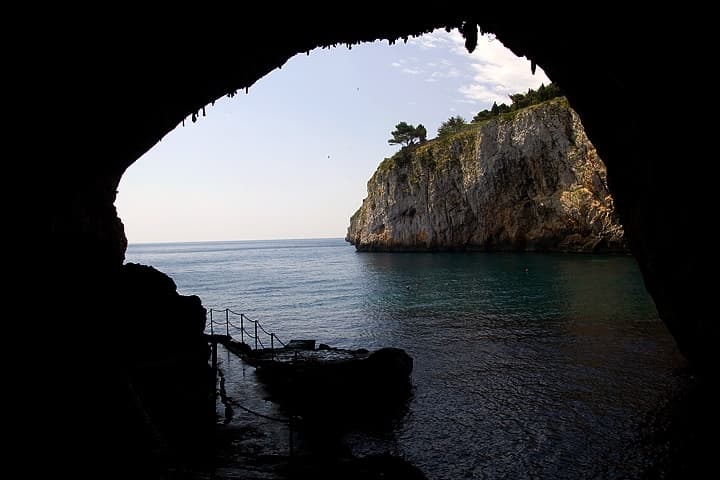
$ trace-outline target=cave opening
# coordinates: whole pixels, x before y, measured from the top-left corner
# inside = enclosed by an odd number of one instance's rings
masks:
[[[185,117],[222,96],[250,86],[294,55],[317,47],[413,36],[437,27],[461,28],[472,45],[477,27],[495,34],[516,53],[526,54],[562,86],[608,166],[609,182],[632,249],[661,317],[696,373],[714,375],[718,331],[708,312],[714,311],[706,277],[708,251],[698,246],[696,234],[713,216],[705,195],[712,190],[711,175],[697,175],[712,157],[707,151],[713,123],[697,121],[707,110],[703,102],[683,106],[683,115],[668,115],[667,82],[658,80],[658,71],[669,64],[680,67],[670,83],[680,91],[694,91],[699,81],[712,73],[704,60],[713,56],[707,27],[697,18],[703,11],[679,8],[655,13],[619,11],[610,6],[593,9],[591,20],[584,11],[565,12],[570,18],[546,7],[518,12],[517,5],[451,5],[408,13],[360,8],[351,16],[337,10],[321,16],[307,10],[299,16],[246,12],[239,16],[192,10],[184,21],[149,21],[146,16],[112,29],[99,22],[37,24],[53,41],[39,42],[30,55],[18,51],[9,61],[32,59],[12,71],[29,73],[32,96],[45,89],[49,79],[57,78],[62,86],[59,104],[51,103],[46,111],[78,122],[29,122],[32,135],[60,126],[63,138],[52,155],[32,154],[28,167],[40,176],[37,201],[29,207],[29,218],[41,224],[43,259],[47,261],[50,313],[37,320],[43,331],[34,372],[47,372],[47,383],[33,380],[32,411],[47,413],[48,390],[54,403],[51,415],[37,415],[37,434],[29,451],[41,451],[48,461],[28,463],[95,477],[101,472],[129,478],[153,476],[145,463],[155,434],[126,375],[137,359],[133,355],[154,341],[163,346],[164,332],[151,330],[152,321],[126,305],[145,294],[145,305],[159,298],[121,267],[127,245],[113,202],[121,173]],[[668,409],[674,420],[659,439],[670,453],[645,463],[650,477],[695,477],[711,462],[716,414],[709,390],[687,397],[678,387],[680,401]],[[172,413],[160,402],[165,420],[176,418],[186,432],[196,412],[191,402]],[[629,459],[606,451],[597,463],[608,468],[599,476],[611,478]],[[189,370],[181,368],[158,387],[171,397]],[[478,452],[479,477],[495,473],[481,469],[496,451],[491,448]],[[159,291],[175,293],[166,277],[157,277]],[[563,459],[541,451],[535,460],[562,463]],[[456,416],[444,422],[443,432],[467,420]],[[92,324],[88,333],[69,328],[67,319],[75,324]],[[545,438],[573,436],[573,432],[551,430]],[[516,422],[507,422],[500,430],[519,434]],[[629,114],[618,114],[617,104],[633,106]],[[589,391],[580,389],[573,398],[582,403]],[[645,384],[638,383],[637,398],[646,396]],[[681,62],[671,62],[676,51],[683,52]],[[199,301],[184,308],[198,313]],[[669,32],[674,49],[667,49]],[[473,403],[462,411],[481,408]]]
[[[469,123],[480,110],[490,109],[493,102],[511,104],[510,95],[551,83],[541,68],[532,74],[529,60],[514,55],[491,35],[481,36],[476,50],[469,55],[459,32],[441,30],[395,43],[381,42],[359,44],[350,49],[342,46],[299,54],[245,91],[222,97],[187,118],[126,170],[118,188],[117,209],[130,242],[241,240],[277,238],[316,238],[345,236],[348,220],[366,195],[366,183],[382,160],[397,152],[400,146],[387,144],[396,123],[424,124],[429,139],[434,138],[442,122],[453,116],[461,116]],[[189,219],[183,228],[178,227],[183,217]]]
[[[409,460],[431,476],[481,475],[483,471],[506,475],[532,471],[551,478],[559,464],[579,455],[583,466],[597,461],[595,455],[626,456],[615,461],[619,476],[635,472],[636,465],[645,461],[638,452],[658,440],[652,437],[636,450],[621,452],[619,446],[639,441],[636,432],[646,427],[645,416],[667,408],[666,390],[652,390],[640,408],[613,414],[618,398],[628,398],[638,385],[685,381],[674,373],[681,361],[644,288],[631,259],[618,257],[564,259],[553,255],[551,268],[536,258],[503,254],[496,259],[455,256],[444,263],[422,256],[355,256],[349,270],[332,270],[330,281],[318,278],[314,260],[329,252],[333,262],[342,263],[337,251],[352,247],[316,237],[333,237],[338,229],[279,232],[266,223],[314,222],[319,216],[307,216],[301,200],[330,209],[343,227],[365,193],[344,180],[355,179],[361,188],[381,158],[392,155],[384,143],[394,123],[422,121],[434,132],[445,117],[410,119],[417,108],[400,115],[385,102],[377,102],[387,115],[366,130],[381,145],[370,153],[353,151],[345,129],[358,129],[355,109],[342,105],[347,121],[329,112],[319,112],[330,121],[308,129],[307,107],[296,110],[282,98],[258,98],[258,105],[279,104],[279,111],[243,118],[232,131],[227,124],[211,125],[214,119],[232,114],[230,102],[241,107],[267,82],[293,68],[292,62],[254,86],[247,97],[219,101],[194,123],[188,116],[186,125],[167,136],[168,154],[151,167],[159,177],[175,178],[175,196],[159,194],[157,182],[132,186],[164,201],[162,213],[121,182],[118,209],[132,243],[135,229],[153,227],[153,234],[141,240],[177,240],[163,221],[198,214],[210,221],[179,221],[191,227],[180,234],[185,241],[216,240],[207,245],[129,245],[128,260],[154,265],[174,278],[183,294],[199,294],[206,307],[246,309],[274,324],[289,326],[294,338],[328,334],[336,346],[361,347],[357,339],[378,348],[386,338],[408,339],[408,328],[418,330],[429,342],[408,347],[415,357],[426,361],[417,378],[416,394],[424,395],[422,407],[411,411],[416,421],[399,425],[388,438],[386,432],[349,432],[344,441],[360,454],[393,452]],[[423,74],[427,84],[464,75],[450,62],[445,70],[426,70],[441,66],[396,57],[394,62],[385,57],[387,70],[409,80]],[[245,155],[252,150],[254,162],[274,166],[263,172],[244,159],[232,158],[232,167],[217,177],[204,175],[212,169],[216,146],[226,142]],[[389,310],[400,320],[378,338],[350,317],[359,308],[375,327],[384,324]],[[228,240],[313,237],[314,242],[246,242],[226,269],[221,258],[235,249]],[[439,41],[459,48],[464,41],[457,35],[436,34],[409,41],[411,47],[433,49]],[[458,330],[460,348],[436,332],[435,316],[442,313],[458,322],[445,327]],[[196,127],[210,142],[194,149],[170,137]],[[338,308],[337,301],[349,296],[357,281],[371,286],[372,302],[355,300]],[[512,297],[503,307],[515,311],[502,322],[499,306],[474,301],[490,293]],[[336,78],[329,82],[359,96],[371,84]],[[270,252],[278,258],[268,260],[274,272],[255,265],[247,250]],[[480,110],[491,105],[457,102],[445,116]],[[298,84],[309,88],[318,81],[311,75],[284,91],[292,96],[308,95]],[[297,160],[298,144],[310,138],[313,145],[308,154],[322,161]],[[450,371],[454,360],[441,354],[450,348],[473,368]],[[265,225],[249,238],[240,230],[223,234],[230,225]],[[428,393],[422,389],[439,383],[451,391],[464,391],[466,396],[444,397],[442,389]],[[466,265],[494,273],[482,281],[467,275]],[[487,450],[524,452],[499,463]],[[503,344],[529,338],[549,339],[514,349]],[[140,168],[154,160],[150,152],[136,164],[138,178],[149,178]],[[461,84],[466,96],[498,93]],[[222,209],[247,209],[243,218],[217,215]],[[630,422],[634,427],[613,442],[601,443]],[[324,177],[324,170],[339,169],[338,165],[351,166],[339,177]],[[304,320],[329,316],[335,314],[333,327]],[[350,191],[356,203],[348,207],[334,199]],[[286,246],[312,253],[304,256],[282,255]],[[542,369],[512,367],[515,361],[543,364]],[[506,272],[520,273],[521,282],[536,271],[541,274],[525,285]],[[427,268],[442,271],[435,283],[426,281]],[[292,284],[310,281],[312,292],[293,290]],[[149,220],[136,227],[125,209]],[[484,311],[480,333],[470,311]],[[282,433],[271,433],[273,445],[283,444]],[[257,130],[271,131],[277,141],[260,137]],[[618,270],[633,278],[620,281],[612,274]],[[444,301],[433,297],[437,291],[451,292]],[[446,425],[456,425],[441,438],[436,434]],[[599,471],[578,469],[577,475],[593,475]],[[334,100],[326,84],[317,87]],[[602,444],[598,455],[586,446]],[[561,459],[558,464],[546,464],[553,455]],[[375,308],[375,301],[387,306],[387,312]],[[248,148],[249,140],[259,140],[258,147]],[[279,144],[285,149],[263,155]],[[310,60],[329,52],[311,52]],[[400,279],[388,272],[407,272]],[[471,433],[478,428],[493,435]],[[228,365],[234,361],[229,354],[223,359]],[[438,445],[431,453],[422,446]],[[485,365],[470,365],[481,357]],[[247,304],[232,303],[243,296]],[[333,57],[331,65],[345,64]],[[533,289],[543,289],[542,300]],[[559,391],[546,387],[567,385]],[[654,365],[658,354],[664,363]],[[328,140],[340,138],[346,145]]]

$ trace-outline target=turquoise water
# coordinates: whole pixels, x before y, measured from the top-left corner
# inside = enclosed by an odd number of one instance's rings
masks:
[[[358,253],[341,239],[129,245],[126,260],[152,265],[173,277],[181,293],[199,295],[205,306],[244,312],[284,340],[309,337],[336,347],[367,347],[394,346],[404,348],[415,358],[414,393],[407,414],[390,433],[354,432],[344,439],[355,454],[388,452],[405,457],[432,478],[633,478],[660,471],[668,460],[653,431],[668,426],[660,419],[681,387],[683,362],[644,288],[633,257],[547,254],[455,253],[417,254]]]

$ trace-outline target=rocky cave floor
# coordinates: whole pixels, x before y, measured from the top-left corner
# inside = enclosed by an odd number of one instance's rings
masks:
[[[278,452],[268,448],[268,434],[254,425],[241,425],[237,426],[218,426],[217,447],[214,464],[191,468],[168,468],[165,478],[169,479],[208,480],[212,479],[235,480],[289,480],[310,478],[319,479],[395,479],[422,480],[427,478],[422,472],[401,458],[388,455],[377,455],[362,457],[354,457],[350,451],[339,442],[331,441],[319,446],[316,442],[304,442],[305,434],[302,430],[296,434],[298,445],[293,455]]]

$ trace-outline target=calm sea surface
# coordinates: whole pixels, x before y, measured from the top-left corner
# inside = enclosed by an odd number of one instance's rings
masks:
[[[672,412],[674,398],[683,390],[684,366],[643,285],[633,257],[547,254],[404,254],[358,253],[341,239],[324,239],[129,245],[126,261],[153,265],[173,278],[182,294],[197,294],[207,308],[229,308],[258,320],[282,339],[309,338],[338,347],[404,347],[414,358],[414,394],[407,413],[390,432],[353,432],[344,439],[355,455],[388,452],[406,458],[433,479],[482,478],[639,478],[647,475],[662,476],[667,467],[667,442],[661,438]],[[242,403],[273,415],[276,407],[262,399],[251,368],[245,368],[231,355],[223,354],[222,359],[228,379],[228,393]],[[285,432],[256,425],[278,451],[286,447]]]

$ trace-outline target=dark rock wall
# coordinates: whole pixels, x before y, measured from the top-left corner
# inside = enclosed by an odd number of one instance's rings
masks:
[[[64,298],[57,298],[56,308],[66,308],[72,313],[65,317],[57,315],[49,318],[50,327],[35,360],[40,360],[41,373],[37,379],[43,391],[43,411],[47,411],[51,421],[43,426],[40,436],[55,439],[49,450],[39,453],[45,456],[61,455],[53,463],[58,469],[63,462],[70,462],[70,468],[82,467],[104,478],[139,478],[146,473],[158,473],[170,469],[203,468],[208,464],[214,443],[215,405],[214,399],[215,381],[209,363],[209,347],[203,335],[207,312],[198,297],[178,295],[173,279],[151,267],[129,263],[120,267],[115,275],[96,275],[77,281],[73,275],[89,273],[68,271],[64,275],[67,285],[60,284],[58,290],[64,292],[82,283],[87,286]]]
[[[520,55],[527,55],[563,88],[607,167],[609,185],[632,252],[637,257],[649,290],[682,351],[698,365],[710,365],[719,336],[710,307],[703,248],[698,248],[698,239],[707,237],[702,227],[711,219],[710,204],[704,201],[712,176],[702,173],[712,159],[707,153],[710,125],[692,116],[693,109],[673,110],[659,98],[668,92],[656,71],[669,63],[684,70],[672,80],[675,91],[694,92],[707,73],[706,62],[690,63],[690,57],[711,58],[703,24],[675,9],[635,15],[606,5],[589,12],[567,11],[561,15],[542,4],[537,11],[508,4],[457,4],[414,12],[358,8],[316,12],[304,5],[296,10],[186,11],[155,17],[146,12],[118,11],[112,16],[85,22],[84,15],[53,16],[51,21],[34,23],[23,38],[38,37],[20,63],[13,64],[16,54],[10,56],[9,76],[33,78],[25,95],[43,105],[27,132],[36,143],[60,136],[49,155],[37,154],[28,163],[33,192],[38,192],[28,213],[41,228],[42,264],[37,274],[47,286],[42,303],[54,312],[37,320],[52,339],[43,358],[64,397],[63,427],[51,430],[58,446],[72,429],[81,439],[77,449],[67,444],[62,458],[74,467],[93,458],[123,458],[110,447],[122,420],[99,425],[95,415],[105,411],[104,420],[118,418],[128,407],[122,396],[105,395],[102,408],[87,399],[88,391],[111,393],[125,390],[121,364],[114,370],[99,362],[88,362],[87,348],[109,360],[135,348],[131,336],[126,344],[107,336],[105,348],[94,347],[90,337],[69,326],[97,321],[100,334],[110,334],[114,307],[126,301],[118,289],[126,240],[112,201],[122,172],[186,117],[219,97],[244,89],[294,55],[318,47],[419,34],[440,27],[464,27],[471,45],[476,22]],[[669,44],[683,56],[671,56]]]
[[[198,297],[179,295],[172,279],[152,267],[129,263],[122,268],[119,286],[120,300],[115,307],[115,322],[109,334],[113,337],[112,343],[133,347],[116,350],[117,360],[126,370],[128,383],[137,396],[146,420],[156,433],[163,447],[181,454],[190,455],[212,446],[212,428],[215,420],[214,395],[215,382],[208,362],[210,353],[209,346],[202,336],[206,320],[206,311]]]

